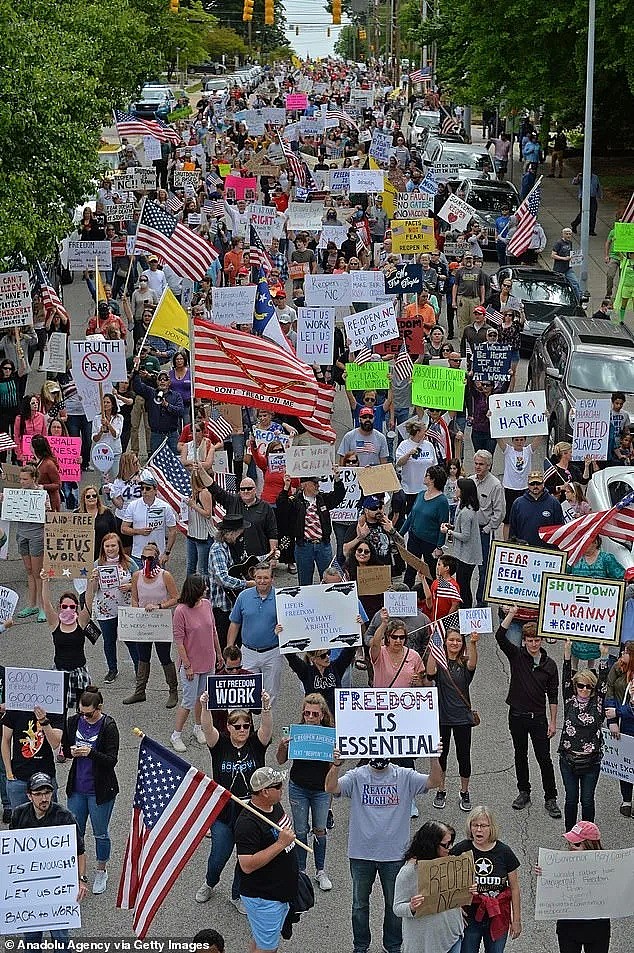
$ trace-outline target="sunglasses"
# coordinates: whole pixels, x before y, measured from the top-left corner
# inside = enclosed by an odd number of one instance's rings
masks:
[[[253,491],[256,489],[255,486],[240,486],[240,491],[243,492]]]
[[[228,722],[229,726],[233,728],[237,731],[238,730],[250,730],[251,725],[248,723],[234,723]]]
[[[330,656],[328,652],[324,652],[317,655],[315,657],[322,660],[329,660]]]
[[[356,552],[359,555],[370,555],[370,550],[368,549],[357,549]]]
[[[404,634],[400,635],[394,634],[390,634],[389,638],[394,641],[406,641],[408,635]]]
[[[364,403],[374,403],[376,402],[376,398],[364,398]]]
[[[359,463],[358,459],[348,460],[348,465],[352,466],[356,465],[360,464]]]
[[[84,497],[86,500],[91,499],[96,499],[98,498],[96,493],[92,494],[85,494],[85,497]]]
[[[74,603],[64,603],[60,604],[60,609],[75,609],[77,608],[76,603],[72,602]]]
[[[503,285],[502,286],[506,288],[511,288],[512,286],[512,284],[510,283],[503,283]]]
[[[593,687],[592,685],[585,683],[576,683],[576,687],[578,690],[591,691],[592,691]]]

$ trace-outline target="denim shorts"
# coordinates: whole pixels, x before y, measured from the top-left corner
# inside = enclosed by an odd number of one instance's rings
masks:
[[[249,897],[242,895],[241,899],[245,907],[254,942],[257,948],[261,950],[276,950],[280,942],[281,930],[289,910],[289,904],[280,901]]]
[[[193,710],[196,701],[198,701],[202,693],[207,690],[207,679],[208,675],[214,675],[213,671],[201,674],[195,674],[191,680],[187,679],[184,666],[180,667],[180,681],[182,694],[181,703],[181,707],[189,711]]]

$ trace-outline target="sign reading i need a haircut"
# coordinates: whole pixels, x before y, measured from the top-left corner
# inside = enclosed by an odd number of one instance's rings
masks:
[[[369,758],[413,758],[427,756],[436,752],[440,736],[437,688],[383,689],[369,689],[335,689],[336,747],[344,759]],[[388,796],[389,792],[383,792],[383,796]]]

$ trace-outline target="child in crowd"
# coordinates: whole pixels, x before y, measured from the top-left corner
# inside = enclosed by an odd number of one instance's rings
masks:
[[[591,512],[591,507],[585,497],[584,490],[581,484],[577,482],[574,482],[565,484],[564,491],[564,498],[562,505],[565,521],[569,522],[581,516],[586,515]]]

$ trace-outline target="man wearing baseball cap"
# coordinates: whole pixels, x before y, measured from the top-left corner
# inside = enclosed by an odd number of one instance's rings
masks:
[[[235,824],[235,839],[238,861],[241,871],[241,899],[246,909],[252,936],[252,953],[274,953],[278,949],[283,925],[289,911],[289,903],[296,898],[298,886],[298,862],[292,823],[281,804],[283,784],[286,779],[286,772],[270,766],[255,769],[249,781],[253,793],[249,803],[262,817],[258,817],[245,809],[240,813]],[[275,823],[280,830],[273,828],[269,822]]]
[[[345,454],[352,452],[356,452],[361,467],[378,465],[386,463],[388,459],[388,452],[387,441],[383,433],[374,428],[375,418],[374,410],[368,406],[362,408],[359,412],[359,426],[345,434],[338,449],[339,459],[339,464],[343,466]]]
[[[156,543],[161,554],[160,562],[163,566],[168,559],[177,536],[176,515],[172,507],[157,497],[157,481],[152,471],[145,469],[140,473],[141,498],[131,500],[125,511],[121,529],[123,535],[133,537],[132,554],[140,563],[143,549],[148,542]],[[165,539],[167,533],[167,545]]]

